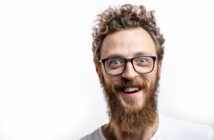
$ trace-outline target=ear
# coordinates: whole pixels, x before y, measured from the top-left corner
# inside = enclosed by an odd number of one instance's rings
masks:
[[[97,66],[95,66],[96,71],[99,77],[100,77],[101,71],[99,67]]]
[[[158,64],[158,74],[160,78],[162,66],[162,60],[160,60]]]
[[[103,78],[101,72],[101,68],[97,66],[95,66],[96,71],[99,78],[99,80],[102,86],[103,82]]]

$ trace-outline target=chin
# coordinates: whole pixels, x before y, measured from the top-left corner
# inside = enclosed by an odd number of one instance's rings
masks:
[[[144,94],[139,94],[138,97],[133,97],[135,98],[131,97],[127,97],[122,94],[123,95],[119,94],[117,97],[121,104],[127,111],[132,110],[139,110],[143,109],[143,108],[145,104],[145,100],[147,100],[143,97],[146,97],[142,95]]]

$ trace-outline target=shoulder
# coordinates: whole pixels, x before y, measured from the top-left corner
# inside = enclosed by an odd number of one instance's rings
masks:
[[[213,129],[210,127],[205,125],[201,125],[184,121],[180,120],[179,120],[162,115],[160,115],[160,119],[158,131],[157,130],[158,135],[161,135],[158,137],[167,137],[168,139],[183,140],[214,140],[213,136],[214,134]]]
[[[103,135],[102,132],[102,131],[101,127],[97,129],[91,133],[81,138],[80,140],[106,140]]]

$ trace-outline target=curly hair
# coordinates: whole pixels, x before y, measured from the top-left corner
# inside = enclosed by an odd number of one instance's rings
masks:
[[[156,24],[154,13],[154,11],[146,11],[146,9],[143,5],[138,6],[129,4],[124,4],[126,5],[123,5],[118,8],[115,7],[113,8],[110,7],[102,13],[97,16],[97,21],[98,23],[94,26],[92,36],[93,37],[92,48],[94,60],[95,65],[100,66],[99,63],[101,53],[101,49],[103,41],[107,35],[114,33],[118,31],[134,28],[136,28],[140,27],[147,31],[150,35],[154,42],[156,47],[156,52],[159,60],[162,60],[163,58],[164,53],[164,49],[163,45],[165,41],[165,40],[159,29]]]

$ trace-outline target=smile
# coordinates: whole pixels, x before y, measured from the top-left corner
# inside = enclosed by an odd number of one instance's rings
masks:
[[[134,97],[141,93],[142,92],[141,88],[126,88],[123,90],[123,94],[126,96],[130,97]]]
[[[140,90],[138,89],[140,88],[125,88],[124,91],[125,93],[130,94],[134,93]]]

